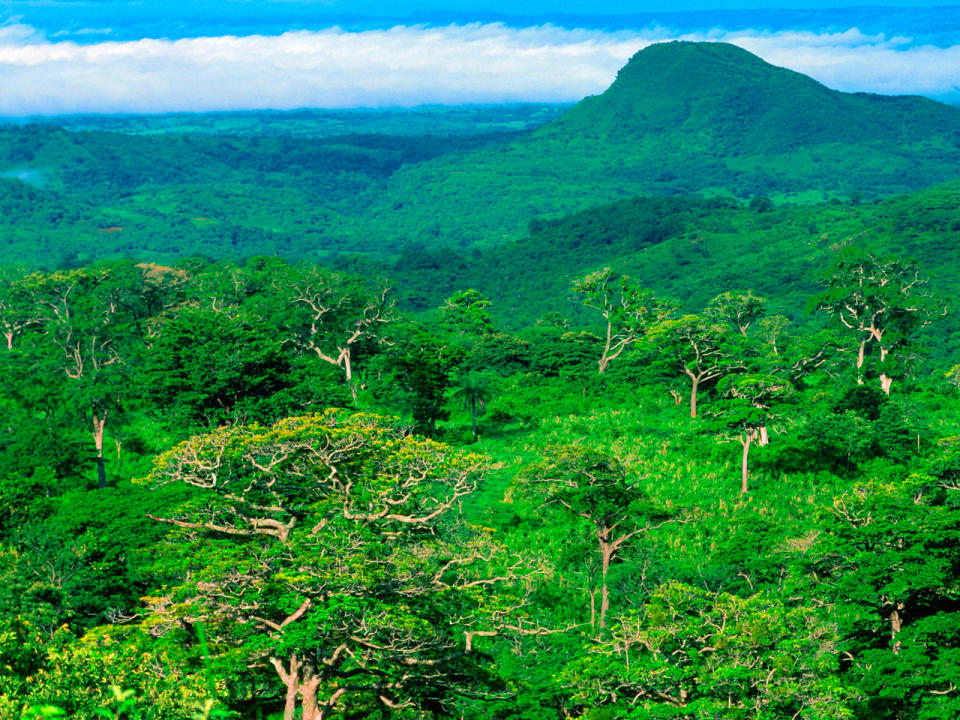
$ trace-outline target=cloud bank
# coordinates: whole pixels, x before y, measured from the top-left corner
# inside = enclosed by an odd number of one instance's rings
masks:
[[[651,43],[671,39],[725,41],[735,43],[774,64],[803,72],[834,88],[849,91],[923,94],[938,97],[960,97],[955,69],[960,67],[960,47],[916,46],[907,38],[864,35],[855,29],[840,33],[713,31],[706,33],[675,33],[668,29],[610,32],[549,27],[513,28],[498,24],[474,24],[443,27],[404,26],[358,33],[334,29],[263,35],[79,43],[51,40],[26,25],[8,24],[0,28],[0,115],[13,116],[82,113],[202,111],[246,109],[335,108],[541,101],[574,101],[604,91],[631,55]]]

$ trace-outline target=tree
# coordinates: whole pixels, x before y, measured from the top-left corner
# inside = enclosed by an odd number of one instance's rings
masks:
[[[609,633],[565,669],[562,677],[584,709],[583,717],[598,720],[609,717],[664,718],[805,718],[827,720],[850,717],[856,690],[837,679],[840,660],[840,637],[835,623],[828,612],[809,606],[792,607],[777,598],[760,593],[743,598],[726,593],[714,593],[675,581],[659,586],[645,605],[622,616]]]
[[[813,591],[827,603],[835,604],[847,642],[851,677],[857,680],[864,694],[863,716],[885,720],[919,717],[931,720],[954,717],[960,709],[960,698],[956,680],[960,671],[960,627],[957,610],[960,605],[960,514],[960,460],[956,448],[947,443],[938,449],[937,457],[925,463],[920,472],[891,474],[888,478],[867,480],[836,496],[824,516],[824,537],[804,557],[803,570],[818,581]]]
[[[480,373],[472,372],[462,376],[455,386],[451,396],[453,400],[458,401],[466,408],[470,410],[473,442],[478,441],[477,421],[478,411],[482,413],[493,394],[489,379]]]
[[[696,418],[698,391],[704,383],[720,378],[736,365],[736,360],[727,356],[723,347],[727,333],[725,328],[705,317],[694,315],[686,315],[680,318],[664,320],[649,331],[649,340],[667,357],[670,363],[690,379],[690,418]]]
[[[244,419],[261,421],[275,419],[270,407],[273,396],[291,383],[291,359],[276,342],[274,328],[261,318],[236,308],[230,308],[217,312],[206,306],[185,306],[155,321],[147,351],[137,370],[143,394],[156,407],[165,423],[180,430],[209,427]]]
[[[376,359],[376,367],[372,372],[378,377],[378,381],[372,384],[372,392],[377,399],[385,401],[392,407],[399,407],[411,413],[416,431],[431,436],[436,432],[437,420],[445,420],[450,414],[444,407],[445,393],[450,384],[450,376],[452,369],[462,357],[462,350],[446,342],[426,328],[410,323],[399,323],[391,334],[389,350]]]
[[[36,272],[24,278],[23,285],[31,300],[35,331],[53,368],[67,379],[77,406],[87,413],[96,450],[98,487],[106,488],[107,482],[103,453],[104,432],[108,418],[120,409],[122,397],[128,389],[126,360],[135,352],[135,346],[140,342],[145,310],[141,302],[144,282],[142,270],[128,262],[46,274]]]
[[[734,374],[721,379],[717,387],[718,393],[725,398],[713,415],[723,427],[722,436],[730,440],[730,431],[742,447],[741,472],[741,494],[748,493],[748,465],[750,448],[755,441],[761,446],[768,444],[768,428],[772,421],[779,416],[777,407],[792,390],[791,384],[784,378],[769,374]]]
[[[627,276],[616,273],[609,267],[589,274],[573,284],[573,291],[584,295],[584,304],[599,311],[606,322],[604,345],[598,364],[600,374],[604,373],[610,362],[620,356],[627,347],[642,337],[651,326],[666,319],[675,310],[675,303],[658,298],[650,291],[640,288]]]
[[[521,485],[543,499],[546,504],[559,504],[571,514],[588,522],[594,535],[601,568],[599,612],[596,606],[596,591],[589,587],[591,628],[603,630],[610,605],[608,579],[609,571],[629,542],[634,538],[679,519],[651,504],[643,490],[628,480],[625,467],[617,460],[603,453],[575,446],[553,447],[548,457],[525,472],[521,479]]]
[[[705,315],[727,322],[737,329],[746,338],[749,326],[762,317],[765,311],[766,300],[756,295],[751,291],[727,291],[713,298],[705,311]]]
[[[22,336],[31,326],[39,322],[37,315],[32,310],[29,296],[23,283],[26,272],[0,268],[0,330],[5,340],[8,352],[13,349],[16,340]]]
[[[493,332],[494,328],[493,322],[489,312],[491,301],[473,288],[455,293],[445,300],[439,311],[441,324],[449,331],[456,334],[472,336],[481,336]]]
[[[920,329],[945,313],[943,305],[930,288],[917,263],[891,256],[883,257],[864,249],[851,247],[844,250],[833,265],[825,283],[827,290],[814,298],[811,305],[815,311],[827,312],[853,337],[857,383],[864,382],[865,364],[871,348],[877,350],[877,367],[881,389],[888,395],[894,379],[904,371],[896,362],[913,340]]]
[[[322,720],[343,709],[450,708],[455,695],[473,685],[480,690],[484,673],[471,647],[475,634],[496,635],[497,628],[483,627],[484,607],[504,608],[490,596],[494,586],[511,578],[517,568],[485,534],[466,525],[457,514],[460,503],[475,490],[485,467],[479,456],[458,454],[438,443],[405,435],[396,425],[376,416],[329,411],[323,414],[289,418],[272,426],[223,428],[183,443],[157,458],[147,483],[185,485],[196,489],[196,498],[174,515],[154,519],[179,527],[161,560],[170,579],[168,590],[150,600],[149,628],[158,636],[203,622],[219,664],[233,674],[261,673],[271,667],[285,688],[284,719],[293,720],[298,699],[303,720]]]
[[[340,368],[356,402],[359,387],[354,378],[354,357],[358,347],[367,342],[378,343],[383,341],[383,327],[394,320],[393,302],[389,297],[390,288],[385,286],[370,290],[358,280],[314,266],[301,266],[277,273],[272,285],[286,300],[285,322],[295,344],[305,352],[314,353],[318,359]]]

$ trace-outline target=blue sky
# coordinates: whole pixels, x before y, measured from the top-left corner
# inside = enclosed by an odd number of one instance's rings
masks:
[[[930,7],[903,0],[887,0],[886,7],[829,8],[830,2],[737,2],[738,10],[725,10],[712,3],[608,0],[566,0],[562,16],[551,10],[555,3],[499,0],[389,3],[376,0],[235,0],[176,2],[169,0],[0,0],[0,115],[228,110],[264,108],[406,106],[430,103],[573,101],[604,91],[631,55],[653,42],[673,39],[731,41],[775,64],[796,69],[840,90],[919,94],[960,103],[960,7]]]

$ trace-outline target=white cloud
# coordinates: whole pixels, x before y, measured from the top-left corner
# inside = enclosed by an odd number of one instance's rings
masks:
[[[149,112],[257,108],[383,106],[441,103],[524,101],[573,101],[604,90],[633,53],[652,42],[669,39],[732,41],[771,62],[809,74],[835,89],[893,93],[917,93],[942,96],[957,92],[955,68],[960,67],[960,46],[945,48],[912,45],[909,38],[864,35],[855,29],[840,33],[719,31],[682,35],[663,28],[612,33],[545,26],[517,29],[493,23],[443,27],[401,27],[352,33],[335,28],[316,32],[289,32],[278,36],[214,37],[83,43],[49,40],[26,25],[10,24],[0,27],[0,115],[51,114],[81,112]]]

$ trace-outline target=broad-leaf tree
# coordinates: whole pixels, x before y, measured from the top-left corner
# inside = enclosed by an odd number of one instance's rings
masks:
[[[763,316],[765,312],[766,299],[756,295],[751,291],[727,291],[713,298],[705,311],[708,316],[727,322],[735,328],[746,338],[748,328]]]
[[[88,417],[96,450],[98,486],[103,489],[107,483],[103,452],[104,431],[109,417],[120,409],[122,398],[128,389],[126,364],[140,343],[146,309],[142,302],[144,282],[142,269],[125,263],[49,273],[35,273],[23,279],[24,290],[30,295],[38,345],[53,372],[65,378],[76,407]]]
[[[589,587],[591,628],[604,629],[610,605],[609,573],[612,566],[635,538],[671,522],[676,522],[678,518],[653,504],[642,489],[631,479],[622,463],[606,454],[576,446],[554,447],[544,460],[528,469],[521,478],[521,486],[547,504],[555,504],[564,508],[568,513],[589,523],[600,562],[599,608],[596,602],[596,589]]]
[[[697,417],[698,392],[703,384],[718,379],[738,365],[737,353],[729,354],[724,347],[729,331],[719,323],[698,315],[686,315],[679,318],[664,320],[649,331],[648,338],[661,352],[670,364],[690,380],[689,405],[691,418]]]
[[[721,437],[739,442],[742,446],[741,469],[741,494],[748,493],[749,455],[753,443],[763,446],[769,442],[769,425],[779,419],[779,407],[792,391],[792,385],[784,378],[772,373],[745,373],[730,375],[719,381],[717,391],[723,398],[713,415],[721,426]]]
[[[506,607],[492,597],[492,587],[513,575],[516,569],[487,537],[459,520],[458,507],[476,488],[485,466],[479,456],[459,454],[435,442],[408,436],[392,423],[378,417],[333,412],[287,419],[269,427],[225,427],[181,444],[157,458],[147,482],[183,484],[196,489],[196,499],[176,514],[156,518],[183,530],[172,538],[162,560],[171,579],[165,592],[153,598],[148,626],[158,635],[203,622],[219,662],[240,675],[272,670],[285,689],[284,720],[293,720],[298,703],[302,720],[316,720],[363,709],[450,709],[457,692],[481,683],[484,672],[470,651],[475,634],[495,635],[498,628],[484,625],[487,610]]]
[[[828,610],[802,606],[794,607],[777,598],[760,593],[744,598],[726,593],[716,593],[672,581],[657,588],[643,608],[623,614],[607,636],[589,649],[586,655],[570,664],[562,676],[582,706],[584,718],[722,718],[726,720],[801,717],[817,720],[849,719],[856,691],[838,679],[842,641]]]
[[[871,352],[875,349],[880,387],[888,395],[895,377],[904,373],[904,367],[897,362],[908,357],[907,349],[920,329],[946,312],[915,262],[891,256],[881,256],[859,248],[846,248],[837,259],[825,281],[826,291],[814,298],[811,305],[815,310],[829,313],[852,339],[857,381],[861,384],[867,371],[866,362]]]
[[[642,288],[629,277],[615,272],[610,268],[605,268],[589,274],[574,283],[573,290],[582,295],[584,304],[599,311],[606,323],[602,353],[598,363],[599,373],[604,373],[611,361],[619,357],[625,349],[643,336],[651,326],[667,318],[677,306],[670,301],[656,297],[653,292]]]
[[[377,343],[383,340],[384,327],[394,320],[393,305],[387,286],[371,289],[358,280],[314,266],[295,266],[284,272],[277,272],[273,282],[277,292],[285,299],[286,309],[283,314],[292,340],[303,351],[314,355],[320,360],[340,368],[356,402],[359,386],[355,379],[354,362],[358,347],[366,343]]]

